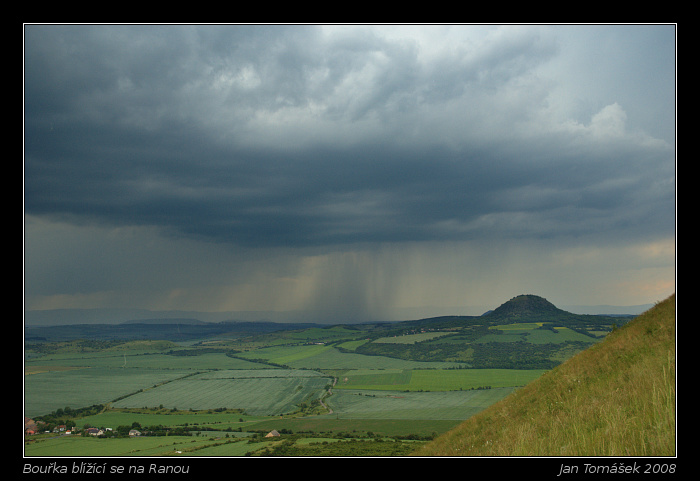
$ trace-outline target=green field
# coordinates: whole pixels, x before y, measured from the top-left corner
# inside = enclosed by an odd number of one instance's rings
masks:
[[[253,416],[236,412],[220,412],[207,410],[203,411],[173,411],[169,409],[134,410],[128,409],[119,409],[113,408],[99,414],[85,416],[80,418],[80,425],[103,426],[130,426],[134,423],[144,426],[161,425],[167,426],[180,425],[195,425],[205,428],[215,428],[219,430],[238,429],[267,418],[263,416]]]
[[[292,372],[285,370],[266,370],[260,372],[261,376],[252,376],[258,371],[243,371],[242,375],[233,371],[216,371],[212,374],[208,373],[194,376],[138,393],[113,403],[114,408],[131,408],[157,406],[190,410],[205,410],[225,407],[244,410],[250,415],[279,415],[294,411],[297,405],[306,400],[317,399],[325,392],[326,387],[332,383],[332,379],[326,378],[317,373],[301,371]]]
[[[93,437],[71,436],[63,436],[59,438],[35,441],[25,445],[25,456],[73,457],[77,454],[90,457],[123,456],[166,456],[189,455],[214,455],[241,456],[260,447],[235,438],[213,439],[208,437],[172,436],[99,439]],[[213,451],[203,452],[208,449]]]
[[[497,387],[512,387],[523,386],[540,376],[545,370],[484,369],[477,369],[429,370],[418,369],[414,370],[386,370],[378,371],[360,370],[346,372],[335,386],[340,389],[371,389],[417,391],[445,391],[466,390]]]
[[[395,369],[444,368],[457,367],[462,364],[449,362],[421,362],[399,359],[383,356],[367,356],[359,354],[342,352],[332,346],[289,346],[264,348],[249,352],[243,353],[239,356],[248,359],[258,359],[278,365],[283,365],[298,369]]]
[[[204,353],[194,356],[178,356],[166,354],[161,352],[153,353],[130,352],[118,353],[87,353],[78,355],[64,354],[49,355],[25,361],[25,368],[44,365],[70,367],[83,367],[98,368],[170,370],[175,369],[184,370],[237,369],[252,369],[269,367],[247,361],[243,359],[232,357],[220,352]]]
[[[328,404],[333,410],[333,415],[340,419],[369,419],[418,420],[463,420],[468,418],[512,392],[514,388],[500,388],[496,389],[459,391],[421,392],[405,392],[374,390],[361,390],[349,389],[337,390],[332,397],[328,399]]]
[[[107,403],[119,397],[142,389],[146,389],[163,382],[170,381],[186,375],[188,371],[176,369],[163,370],[159,369],[120,369],[96,367],[76,370],[46,372],[39,374],[24,375],[24,397],[25,415],[30,417],[45,414],[67,406],[75,408],[97,404]]]
[[[387,343],[410,344],[416,343],[441,337],[452,333],[440,332],[426,332],[428,333],[408,334],[400,336],[386,337],[380,338],[374,341],[378,343]]]

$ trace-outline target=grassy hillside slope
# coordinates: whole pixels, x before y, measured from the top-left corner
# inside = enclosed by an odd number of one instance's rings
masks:
[[[605,340],[580,353],[509,396],[413,453],[419,456],[672,456],[676,454],[675,436],[675,293],[622,327],[610,333]]]

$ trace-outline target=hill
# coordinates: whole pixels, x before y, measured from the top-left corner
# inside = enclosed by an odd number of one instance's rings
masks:
[[[556,307],[544,298],[533,295],[520,295],[513,298],[492,311],[485,314],[485,316],[492,317],[496,317],[500,319],[509,318],[517,318],[523,321],[544,316],[552,315],[565,316],[571,314]]]
[[[550,323],[571,328],[590,329],[596,326],[622,325],[635,316],[629,315],[618,315],[620,316],[576,314],[560,309],[544,298],[534,295],[519,295],[502,304],[497,308],[482,315],[481,319],[491,325],[498,324],[529,322]]]
[[[672,456],[676,454],[675,437],[675,294],[610,334],[602,341],[581,352],[529,384],[413,453],[419,456]],[[536,299],[519,299],[508,308],[527,305]]]

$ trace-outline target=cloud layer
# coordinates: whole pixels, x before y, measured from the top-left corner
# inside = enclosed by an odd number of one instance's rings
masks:
[[[359,247],[371,257],[392,247],[464,242],[473,245],[550,242],[613,246],[670,239],[675,231],[675,28],[671,26],[572,27],[542,26],[83,26],[31,25],[25,26],[25,213],[32,222],[59,222],[72,226],[129,230],[175,243],[184,241],[194,253],[220,249],[234,257],[256,255],[260,262],[238,286],[251,286],[254,270],[278,285],[285,276],[269,275],[269,256],[280,251],[295,266],[287,279],[300,286],[302,267],[333,254],[333,272],[361,272],[364,298],[368,273],[390,262],[386,255],[370,264],[358,257]],[[340,299],[329,279],[303,289],[310,298]],[[52,282],[29,260],[26,290]],[[27,228],[27,253],[42,257],[47,247]],[[340,288],[348,299],[361,295],[348,284]],[[377,281],[367,292],[391,296]],[[86,258],[79,257],[82,276],[90,276]],[[143,251],[135,247],[125,257]]]

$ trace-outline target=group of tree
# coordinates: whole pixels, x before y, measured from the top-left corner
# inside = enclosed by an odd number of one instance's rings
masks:
[[[74,427],[75,423],[74,419],[97,414],[104,410],[105,406],[101,404],[95,404],[90,406],[74,409],[70,407],[60,408],[53,412],[48,414],[35,417],[35,421],[43,423],[46,425],[63,425],[67,427]]]

